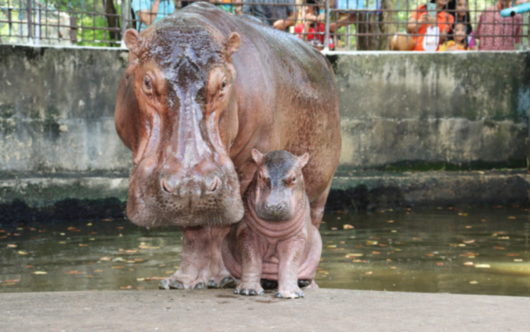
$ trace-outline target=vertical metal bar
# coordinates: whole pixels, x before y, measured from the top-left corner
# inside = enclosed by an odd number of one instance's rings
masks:
[[[40,34],[40,17],[41,13],[40,10],[40,6],[37,4],[36,3],[37,7],[36,19],[35,30],[35,44],[37,45],[39,44]]]
[[[330,33],[329,28],[329,15],[330,9],[329,4],[329,0],[325,0],[325,28],[324,43],[324,47],[323,51],[326,52],[330,51],[329,50],[329,37]]]
[[[124,37],[127,26],[127,19],[129,10],[128,9],[128,4],[127,0],[122,0],[122,4],[121,9],[122,13],[121,26],[121,47],[124,48],[125,48],[125,44],[123,39]]]
[[[32,23],[32,1],[34,0],[27,0],[27,15],[28,33],[28,41],[31,45],[33,42]]]
[[[9,32],[9,36],[13,35],[12,34],[12,24],[13,26],[12,19],[12,9],[8,1],[8,20]]]

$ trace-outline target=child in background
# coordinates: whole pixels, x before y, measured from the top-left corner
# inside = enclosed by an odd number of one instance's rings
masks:
[[[468,41],[468,45],[469,49],[474,50],[476,49],[476,45],[475,41],[473,28],[470,21],[470,17],[467,0],[451,0],[448,4],[448,12],[455,16],[455,22],[461,22],[465,24]]]
[[[461,22],[456,22],[451,28],[448,36],[448,40],[440,46],[439,51],[465,51],[469,50],[468,41],[468,36],[466,32],[466,27],[465,23]]]
[[[294,27],[294,31],[298,36],[300,38],[307,42],[314,47],[320,50],[324,48],[324,40],[325,24],[321,21],[319,21],[319,9],[315,0],[307,0],[300,16],[302,22]],[[330,37],[329,48],[334,49],[333,41]]]

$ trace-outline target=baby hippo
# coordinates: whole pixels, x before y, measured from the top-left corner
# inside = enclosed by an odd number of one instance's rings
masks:
[[[313,280],[320,260],[322,245],[320,234],[311,222],[309,201],[306,194],[302,169],[308,163],[309,157],[307,153],[299,157],[282,150],[274,151],[264,155],[254,148],[251,155],[258,167],[256,174],[248,189],[244,199],[246,204],[244,218],[237,224],[232,225],[229,235],[225,238],[222,249],[224,261],[229,272],[241,281],[234,292],[244,295],[262,295],[264,292],[259,279],[278,280],[278,291],[276,296],[282,298],[297,298],[304,297],[303,291],[299,288],[298,280],[309,280],[312,288],[318,287]]]

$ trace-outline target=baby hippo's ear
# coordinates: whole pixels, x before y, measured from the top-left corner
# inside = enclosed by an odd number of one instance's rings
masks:
[[[262,163],[263,158],[263,154],[261,152],[256,149],[252,149],[251,153],[252,155],[253,160],[259,165]]]
[[[304,155],[297,157],[298,161],[298,165],[300,169],[301,169],[306,166],[309,160],[309,155],[310,154],[306,153]]]

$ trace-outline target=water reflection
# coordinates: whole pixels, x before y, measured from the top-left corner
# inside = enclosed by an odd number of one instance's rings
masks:
[[[324,249],[316,280],[321,287],[334,288],[398,291],[436,292],[530,296],[530,221],[527,209],[515,207],[498,207],[485,209],[442,209],[385,211],[352,215],[339,213],[327,214],[321,227]],[[180,263],[181,233],[176,227],[148,231],[123,220],[94,220],[71,223],[39,223],[12,225],[0,227],[0,292],[68,291],[79,290],[156,289],[159,280],[172,274]]]

